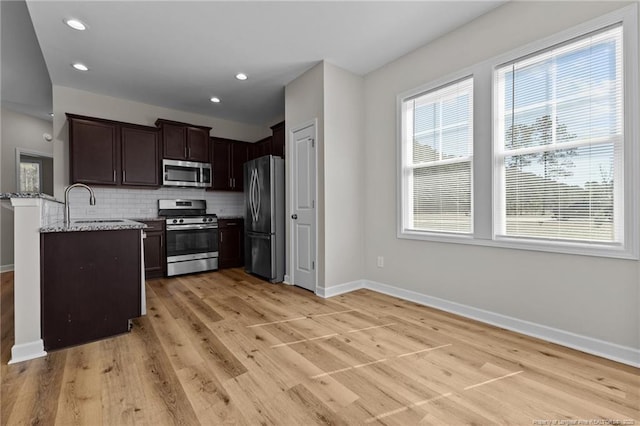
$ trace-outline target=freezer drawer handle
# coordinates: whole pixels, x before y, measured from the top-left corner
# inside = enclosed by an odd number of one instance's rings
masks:
[[[248,234],[249,238],[259,239],[268,240],[271,238],[271,235],[258,234],[254,233],[250,233]]]

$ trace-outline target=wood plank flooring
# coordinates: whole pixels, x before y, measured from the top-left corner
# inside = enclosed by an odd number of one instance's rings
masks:
[[[231,424],[248,425],[379,424],[398,425],[435,424],[640,424],[640,370],[631,367],[366,290],[362,290],[325,300],[299,288],[265,283],[236,269],[147,282],[148,315],[135,320],[132,332],[120,336],[50,353],[47,357],[14,365],[7,365],[13,340],[13,274],[2,274],[1,301],[1,424],[86,425],[196,425]]]

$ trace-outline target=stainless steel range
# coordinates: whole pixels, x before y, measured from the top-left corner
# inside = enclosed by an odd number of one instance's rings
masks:
[[[158,200],[158,214],[166,218],[167,275],[171,276],[218,269],[218,222],[216,214],[206,214],[206,200]]]

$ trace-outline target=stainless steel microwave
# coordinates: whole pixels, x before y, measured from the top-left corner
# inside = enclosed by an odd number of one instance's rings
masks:
[[[162,163],[163,181],[163,186],[191,187],[206,188],[212,186],[212,171],[210,163],[204,163],[167,159],[163,159]]]

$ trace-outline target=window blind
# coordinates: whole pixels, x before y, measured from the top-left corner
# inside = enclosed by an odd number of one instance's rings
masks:
[[[404,207],[405,213],[404,229],[424,231],[467,233],[472,232],[472,201],[473,103],[473,77],[468,77],[404,101],[403,115],[405,120],[405,168],[406,190]]]
[[[500,201],[496,213],[496,236],[570,240],[599,243],[623,243],[623,140],[622,26],[616,25],[499,67],[495,71],[497,111],[496,141],[497,193]]]

